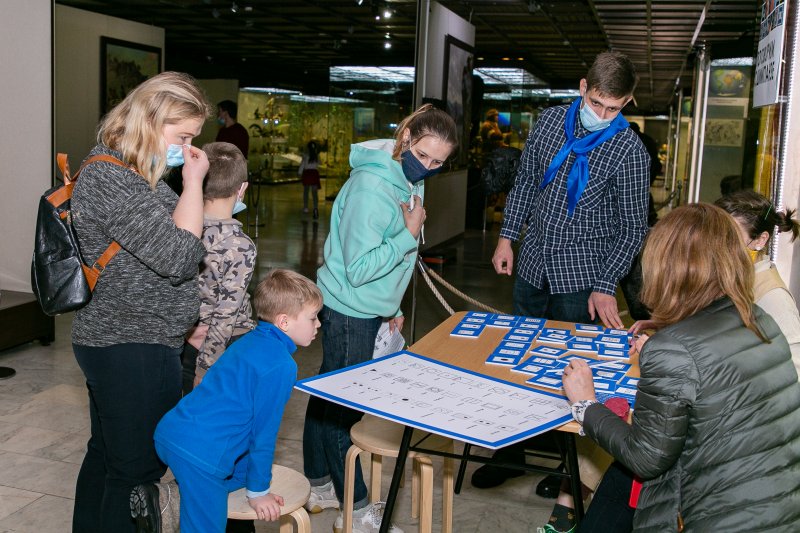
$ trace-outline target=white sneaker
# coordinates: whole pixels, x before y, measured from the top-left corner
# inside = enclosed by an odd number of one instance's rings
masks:
[[[382,520],[385,502],[376,502],[353,512],[353,524],[352,533],[378,533]],[[343,533],[343,516],[341,511],[334,522],[333,529],[333,533]],[[389,530],[390,533],[403,533],[403,530],[391,523]]]
[[[336,496],[332,481],[330,481],[321,486],[312,486],[309,498],[304,507],[308,512],[313,514],[318,513],[328,508],[339,509],[339,502]]]

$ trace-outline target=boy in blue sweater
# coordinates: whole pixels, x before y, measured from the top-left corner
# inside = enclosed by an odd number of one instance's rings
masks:
[[[313,340],[320,325],[317,315],[322,305],[322,295],[313,282],[294,272],[276,269],[257,285],[253,301],[259,321],[255,329],[231,345],[207,373],[200,385],[162,418],[155,432],[156,449],[160,457],[171,469],[180,487],[180,526],[183,533],[225,532],[228,493],[246,486],[249,504],[261,520],[275,520],[280,516],[281,496],[270,492],[271,470],[278,431],[284,408],[296,379],[297,367],[291,356],[298,346],[308,346]]]

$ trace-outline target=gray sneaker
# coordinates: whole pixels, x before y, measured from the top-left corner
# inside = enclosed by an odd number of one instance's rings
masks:
[[[353,524],[352,533],[378,533],[383,516],[385,502],[376,502],[353,512]],[[333,528],[333,533],[343,533],[343,516],[340,512],[334,523]],[[389,530],[390,533],[403,533],[403,530],[391,523]]]
[[[336,496],[335,490],[331,480],[325,484],[320,486],[312,486],[309,498],[304,507],[308,512],[313,514],[321,512],[325,509],[330,508],[339,509],[339,502]]]
[[[156,483],[159,490],[159,506],[161,515],[162,533],[180,533],[180,494],[176,480],[172,480],[167,483]]]

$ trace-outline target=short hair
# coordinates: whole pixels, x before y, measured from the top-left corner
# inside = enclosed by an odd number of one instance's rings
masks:
[[[423,105],[410,115],[405,118],[398,124],[395,134],[396,143],[393,154],[394,160],[399,160],[401,153],[409,146],[404,146],[402,139],[405,130],[409,130],[411,147],[424,137],[433,136],[443,142],[451,145],[455,148],[458,144],[457,131],[455,122],[447,113],[428,103]]]
[[[620,52],[609,51],[598,54],[586,76],[587,90],[594,89],[601,95],[616,98],[621,98],[631,96],[635,89],[638,81],[635,68],[629,58]]]
[[[652,320],[660,327],[678,322],[698,312],[723,296],[729,297],[738,311],[745,326],[762,339],[766,340],[759,328],[752,310],[753,302],[754,269],[743,245],[736,223],[730,215],[720,208],[707,203],[697,203],[682,206],[671,211],[652,228],[647,237],[642,257],[643,288],[640,295],[642,303],[650,309]]]
[[[221,110],[227,112],[232,119],[236,120],[238,111],[238,107],[237,103],[231,100],[223,100],[216,105]]]
[[[202,149],[209,158],[209,168],[203,184],[203,199],[208,200],[224,198],[228,198],[236,194],[248,177],[246,160],[238,147],[230,143],[224,142],[214,142],[203,145]]]
[[[752,190],[742,190],[725,195],[718,199],[715,204],[733,216],[746,230],[751,240],[759,237],[763,232],[767,232],[771,239],[774,232],[774,228],[778,227],[779,232],[792,232],[792,242],[800,235],[800,225],[792,217],[796,211],[788,209],[783,212],[776,211],[774,206],[768,198]]]
[[[321,307],[323,302],[323,296],[318,287],[309,279],[295,272],[284,269],[273,269],[258,284],[254,294],[253,303],[258,318],[265,321],[274,322],[279,314],[286,314],[293,317],[297,317],[306,305]]]
[[[493,116],[499,116],[499,111],[495,108],[493,108],[488,110],[485,114],[485,119],[489,119]]]
[[[97,141],[121,153],[125,162],[133,164],[154,190],[158,181],[166,173],[166,149],[163,139],[163,127],[190,119],[198,119],[202,122],[210,116],[211,110],[204,94],[193,77],[188,74],[168,71],[157,75],[143,82],[131,91],[123,100],[104,116],[98,128]]]

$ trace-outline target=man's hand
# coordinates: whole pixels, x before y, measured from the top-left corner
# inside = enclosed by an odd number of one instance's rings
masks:
[[[395,317],[389,320],[389,328],[391,334],[396,330],[401,332],[404,322],[404,316],[400,315],[402,316]]]
[[[270,521],[278,520],[280,516],[280,506],[284,506],[284,500],[281,496],[271,493],[256,498],[248,499],[248,503],[255,512],[259,520]]]
[[[616,329],[623,329],[624,326],[618,312],[617,302],[615,296],[597,292],[592,292],[589,298],[588,305],[588,311],[591,319],[595,320],[598,316],[605,326]]]
[[[503,274],[512,275],[513,270],[514,256],[510,240],[506,238],[498,238],[498,243],[492,259],[492,263],[497,274]]]

